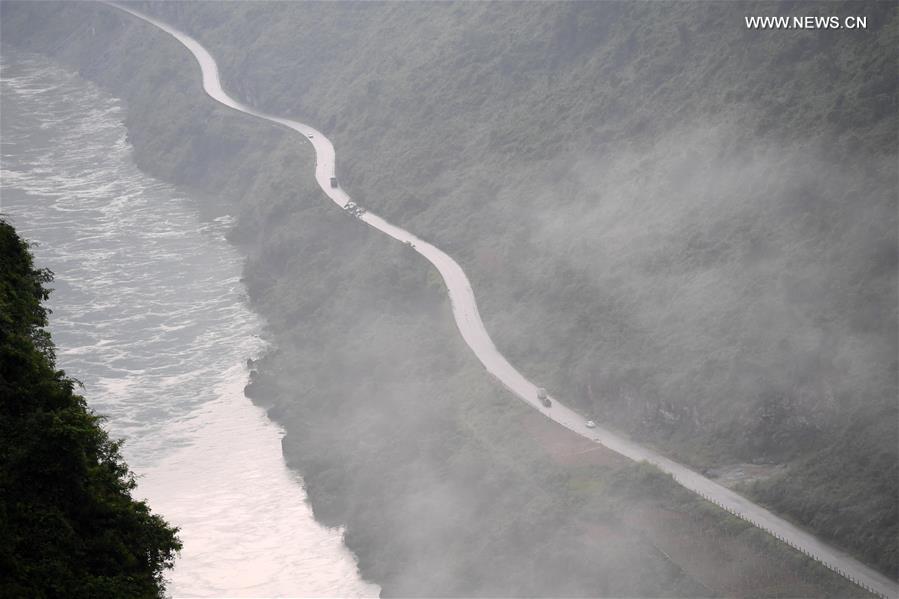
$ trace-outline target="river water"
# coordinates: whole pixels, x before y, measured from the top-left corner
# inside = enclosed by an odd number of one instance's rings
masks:
[[[313,519],[300,478],[286,468],[279,445],[283,432],[242,395],[247,378],[246,360],[263,352],[262,323],[248,308],[240,277],[241,257],[224,239],[229,217],[201,222],[189,199],[170,186],[145,175],[135,167],[123,122],[122,103],[88,82],[42,57],[2,48],[2,182],[0,210],[32,242],[38,265],[54,271],[51,330],[58,348],[58,365],[82,382],[90,407],[109,418],[106,425],[112,436],[126,438],[123,455],[138,476],[137,497],[147,499],[152,509],[180,528],[184,549],[169,577],[169,591],[176,596],[377,596],[379,588],[359,578],[354,556],[343,545],[342,530],[324,528]]]

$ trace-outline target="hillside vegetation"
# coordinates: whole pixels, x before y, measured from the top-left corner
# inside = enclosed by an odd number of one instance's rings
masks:
[[[5,220],[0,220],[0,449],[0,594],[4,597],[83,597],[164,597],[163,571],[171,567],[181,545],[174,529],[142,502],[131,497],[136,481],[119,453],[120,443],[110,439],[101,426],[101,418],[92,413],[83,397],[73,392],[77,382],[55,367],[54,347],[47,326],[48,311],[43,305],[51,292],[46,286],[53,278],[48,270],[35,268],[28,246]]]
[[[527,374],[582,410],[700,468],[741,461],[788,463],[788,474],[745,490],[886,571],[895,571],[897,522],[895,92],[896,17],[886,5],[846,5],[847,14],[869,14],[868,32],[747,32],[743,13],[811,11],[810,6],[580,3],[335,3],[168,3],[143,6],[197,36],[218,59],[227,88],[245,101],[322,127],[339,149],[338,175],[355,199],[448,250],[467,270],[496,344]],[[221,109],[202,98],[198,70],[173,40],[106,7],[5,4],[4,39],[67,61],[127,100],[129,134],[141,167],[206,197],[205,209],[240,212],[233,238],[247,249],[246,284],[279,349],[260,363],[249,393],[286,427],[285,456],[304,476],[317,517],[343,525],[364,574],[391,594],[844,596],[855,591],[755,532],[683,494],[668,480],[632,464],[568,465],[552,461],[524,423],[525,411],[476,365],[453,327],[439,279],[413,254],[379,236],[325,202],[312,183],[310,150],[285,133]],[[694,553],[730,572],[734,580],[710,579],[689,564]],[[692,522],[676,543],[664,545],[669,521]],[[751,558],[732,553],[735,546],[754,547]],[[642,518],[656,508],[664,518]]]
[[[150,7],[199,37],[218,57],[227,87],[248,102],[322,126],[339,150],[341,180],[357,200],[451,252],[471,276],[488,328],[501,349],[525,371],[585,412],[657,445],[679,459],[703,468],[734,462],[785,463],[792,467],[778,479],[746,490],[898,577],[899,569],[899,414],[897,375],[897,59],[899,24],[894,6],[870,3],[719,3],[635,4],[569,3],[219,5]],[[748,31],[743,15],[821,13],[868,16],[865,31]]]

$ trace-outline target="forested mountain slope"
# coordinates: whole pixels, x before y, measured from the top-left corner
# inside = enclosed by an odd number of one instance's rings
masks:
[[[870,15],[865,32],[748,32],[743,14],[811,11],[810,5],[553,3],[495,4],[146,3],[143,8],[187,30],[216,55],[227,87],[250,103],[321,126],[339,149],[338,175],[353,197],[453,254],[469,273],[490,333],[512,361],[564,399],[699,468],[746,461],[790,463],[789,474],[767,481],[752,492],[870,562],[896,573],[896,398],[895,12],[886,5],[828,5],[829,9]],[[322,201],[311,182],[311,155],[301,141],[213,106],[201,96],[197,69],[177,46],[104,7],[5,4],[4,39],[69,61],[128,100],[129,129],[141,166],[242,211],[234,237],[248,248],[246,280],[256,308],[268,318],[279,352],[263,360],[251,390],[287,428],[285,454],[303,473],[318,517],[347,525],[347,543],[360,555],[360,567],[389,594],[812,595],[850,593],[836,581],[797,565],[778,571],[780,550],[681,496],[672,486],[625,465],[557,464],[545,455],[519,407],[481,373],[453,329],[435,273]],[[672,516],[695,524],[689,548],[662,542]],[[714,563],[740,580],[710,577],[688,557],[695,553]],[[611,555],[593,542],[604,534],[628,541]],[[737,557],[730,542],[762,549],[751,557]],[[634,515],[641,500],[666,516]]]
[[[144,503],[130,497],[136,482],[119,454],[119,442],[110,439],[82,397],[73,392],[77,382],[56,368],[54,347],[47,326],[48,309],[44,307],[53,273],[35,267],[28,246],[5,220],[0,220],[0,450],[0,595],[7,597],[163,597],[164,589],[163,573],[172,563],[181,546],[174,529]]]
[[[753,490],[764,500],[899,575],[899,412],[897,408],[897,329],[896,10],[887,4],[729,3],[627,4],[623,3],[439,4],[246,5],[236,8],[215,5],[152,7],[207,42],[219,59],[228,88],[261,107],[322,125],[341,152],[340,176],[354,197],[453,253],[471,276],[490,332],[513,361],[589,414],[614,423],[701,468],[742,461],[794,464],[788,473]],[[869,28],[861,31],[749,31],[743,15],[820,13],[868,16]]]

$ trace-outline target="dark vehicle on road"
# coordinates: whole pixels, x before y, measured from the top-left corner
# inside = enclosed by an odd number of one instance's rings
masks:
[[[552,403],[547,394],[546,389],[542,388],[538,388],[537,393],[537,397],[543,406],[549,408],[552,404]]]
[[[331,177],[330,180],[330,186],[333,188],[337,188],[338,186],[338,182],[336,177]]]

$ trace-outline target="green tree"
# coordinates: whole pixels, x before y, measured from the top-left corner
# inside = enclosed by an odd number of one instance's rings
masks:
[[[152,512],[146,504],[131,497],[136,481],[119,453],[120,442],[109,439],[98,418],[87,406],[84,398],[73,391],[77,382],[56,368],[52,340],[46,328],[48,310],[43,304],[51,291],[45,286],[53,279],[50,270],[35,268],[29,248],[10,224],[0,219],[0,597],[155,597],[164,595],[163,571],[171,567],[181,546],[176,529]]]

